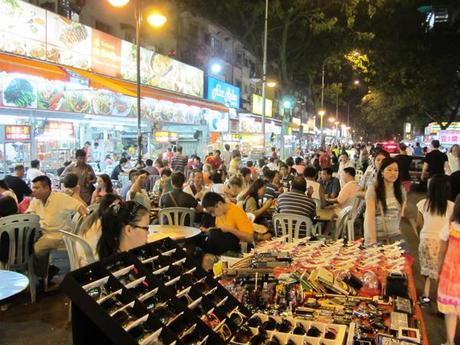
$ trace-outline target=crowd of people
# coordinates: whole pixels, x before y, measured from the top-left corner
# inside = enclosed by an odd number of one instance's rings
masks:
[[[407,193],[411,190],[410,166],[417,147],[413,151],[401,142],[399,154],[392,156],[381,147],[362,145],[350,148],[331,146],[304,154],[300,149],[294,157],[281,160],[275,147],[271,151],[271,155],[256,162],[244,159],[237,146],[232,152],[227,144],[223,151],[215,150],[201,159],[198,155],[186,156],[180,146],[133,168],[128,158],[122,157],[110,175],[104,174],[97,176],[86,160],[87,152],[83,149],[76,151],[75,161],[68,164],[60,171],[60,191],[55,190],[49,177],[40,170],[40,161],[34,160],[26,172],[23,166],[16,166],[13,174],[0,181],[0,217],[26,212],[39,215],[42,231],[34,246],[35,256],[35,272],[39,278],[52,277],[56,270],[53,266],[47,271],[48,252],[59,245],[61,240],[58,230],[68,228],[70,217],[77,212],[81,217],[77,231],[90,245],[96,258],[102,258],[147,243],[152,200],[157,200],[160,208],[183,207],[195,210],[196,220],[203,234],[192,243],[190,250],[201,261],[204,268],[210,270],[220,254],[239,256],[242,242],[250,245],[259,240],[274,235],[271,221],[274,213],[291,214],[306,217],[316,223],[318,210],[329,208],[337,215],[347,206],[363,205],[362,218],[362,231],[366,245],[388,242],[404,241],[400,223],[408,203]],[[460,312],[460,281],[451,272],[460,260],[460,253],[452,249],[460,245],[460,197],[457,197],[459,185],[459,147],[455,144],[447,155],[439,150],[439,142],[435,139],[426,153],[420,179],[429,183],[426,198],[417,203],[417,227],[421,230],[419,252],[422,275],[427,279],[421,301],[429,304],[432,283],[439,280],[438,303],[442,312],[446,313],[449,340],[455,333],[455,323]],[[113,184],[127,174],[128,181],[120,188],[115,188]]]

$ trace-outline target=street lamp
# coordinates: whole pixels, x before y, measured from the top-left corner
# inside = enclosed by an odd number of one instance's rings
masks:
[[[322,110],[318,111],[318,115],[320,116],[320,132],[321,130],[320,139],[320,144],[322,147],[323,133],[323,119],[325,114],[326,114],[325,110],[321,109]],[[316,126],[316,123],[315,124]]]
[[[265,157],[265,128],[266,106],[266,97],[267,75],[267,55],[268,33],[268,16],[269,4],[268,0],[265,0],[265,10],[264,29],[264,33],[263,56],[263,65],[262,88],[262,144],[264,152]]]
[[[276,87],[277,86],[277,82],[275,81],[268,81],[267,83],[267,87],[272,88]]]
[[[219,63],[215,63],[211,65],[211,71],[216,74],[220,73],[222,69],[222,67]]]
[[[356,80],[352,83],[355,83],[353,84],[357,86],[360,85],[360,80]]]
[[[143,20],[141,11],[142,7],[142,0],[135,0],[135,10],[136,32],[136,68],[137,72],[136,85],[137,111],[137,127],[138,149],[138,166],[140,166],[142,162],[142,141],[141,118],[141,90],[140,59],[140,45],[141,25]],[[159,12],[155,12],[150,14],[147,18],[147,20],[151,26],[158,28],[162,26],[167,22],[167,18]],[[128,4],[131,0],[107,0],[109,4],[115,7],[122,7]]]

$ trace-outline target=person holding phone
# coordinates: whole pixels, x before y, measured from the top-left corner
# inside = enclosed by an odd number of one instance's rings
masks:
[[[142,205],[148,210],[150,210],[151,206],[150,200],[147,191],[143,188],[148,178],[149,174],[146,170],[139,170],[139,174],[133,183],[127,195],[126,201],[135,201]]]

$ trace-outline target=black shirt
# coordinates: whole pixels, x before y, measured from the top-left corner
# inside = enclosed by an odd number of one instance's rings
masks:
[[[179,189],[174,189],[173,191],[163,194],[160,200],[160,207],[165,208],[175,207],[192,208],[196,208],[198,204],[197,200],[189,194]]]
[[[8,175],[4,178],[4,180],[10,189],[12,189],[16,195],[18,200],[18,203],[22,202],[24,196],[28,196],[31,195],[32,191],[31,190],[25,182],[20,178],[16,176]]]
[[[445,174],[444,165],[446,161],[448,161],[447,155],[436,149],[427,154],[425,158],[425,162],[428,163],[428,169],[429,175],[430,177],[436,174],[440,174],[443,175]]]
[[[111,175],[111,179],[114,180],[118,180],[119,178],[119,174],[123,171],[120,165],[117,165],[113,170]]]
[[[395,155],[395,159],[398,163],[400,180],[403,181],[410,181],[410,175],[409,173],[410,169],[410,165],[412,161],[413,157],[411,156],[401,154],[396,156]]]

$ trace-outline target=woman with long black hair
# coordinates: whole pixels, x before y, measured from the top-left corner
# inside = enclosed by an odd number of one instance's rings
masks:
[[[269,199],[263,204],[259,201],[264,197],[266,184],[262,179],[256,179],[251,185],[247,191],[242,196],[240,205],[246,213],[251,213],[255,215],[256,219],[260,218],[271,206],[273,202],[273,199]]]
[[[417,216],[417,227],[420,231],[419,256],[421,271],[421,275],[425,277],[425,282],[423,294],[421,297],[421,303],[430,303],[430,292],[431,280],[436,281],[438,277],[438,256],[439,252],[441,231],[448,223],[454,208],[454,203],[449,201],[451,185],[448,176],[438,175],[434,175],[429,181],[428,186],[427,197],[421,200],[417,204],[418,213]]]
[[[385,158],[381,163],[380,168],[377,174],[377,180],[375,184],[369,187],[366,193],[366,207],[364,227],[364,235],[366,244],[372,245],[381,242],[394,242],[403,239],[400,229],[400,222],[403,215],[406,203],[406,195],[401,186],[399,175],[399,169],[397,161],[392,158]]]
[[[117,253],[129,250],[147,243],[147,239],[149,226],[149,212],[144,206],[134,201],[128,201],[126,202],[115,202],[103,211],[101,219],[102,233],[98,243],[97,249],[99,258],[107,257]]]

